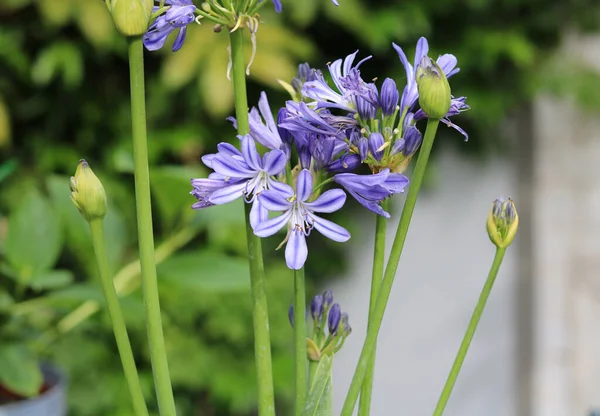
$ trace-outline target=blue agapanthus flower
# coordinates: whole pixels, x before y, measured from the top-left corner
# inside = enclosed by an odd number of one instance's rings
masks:
[[[369,101],[375,106],[377,103],[377,97],[373,95],[373,90],[360,76],[359,66],[364,62],[372,57],[370,56],[366,57],[353,66],[358,50],[356,52],[347,56],[344,60],[338,59],[329,65],[329,70],[337,91],[329,86],[322,75],[318,73],[316,75],[316,80],[305,83],[302,89],[302,94],[306,97],[315,100],[316,104],[316,108],[337,108],[351,112],[356,112],[356,96],[360,96]]]
[[[172,47],[173,52],[178,51],[182,46],[184,42],[186,34],[187,26],[195,20],[195,15],[196,7],[191,0],[165,0],[165,6],[170,6],[167,11],[156,19],[143,37],[143,45],[150,51],[154,51],[162,48],[166,42],[168,35],[175,30],[180,29]],[[155,6],[152,13],[158,11],[159,7]]]
[[[403,92],[400,102],[400,111],[410,111],[418,99],[417,81],[415,76],[418,64],[422,61],[422,58],[427,56],[429,51],[429,46],[426,38],[421,37],[417,43],[414,62],[414,66],[410,63],[401,47],[393,43],[393,47],[397,52],[402,63],[406,71],[407,80],[407,84]],[[449,78],[460,71],[460,68],[457,68],[457,60],[455,56],[451,54],[446,54],[439,57],[436,62],[444,72],[447,78]]]
[[[405,175],[398,173],[390,173],[389,169],[385,169],[378,173],[370,175],[359,175],[351,173],[336,174],[333,180],[342,186],[363,206],[373,212],[389,219],[390,214],[383,210],[379,204],[380,202],[394,194],[403,192],[409,181]]]
[[[214,205],[225,204],[243,196],[247,203],[253,203],[250,215],[250,222],[253,227],[267,219],[268,213],[266,209],[262,207],[258,197],[263,191],[272,189],[287,197],[292,197],[293,191],[287,186],[272,178],[284,171],[287,163],[287,155],[282,151],[277,149],[269,151],[261,157],[256,148],[254,140],[251,136],[247,135],[242,138],[242,152],[229,143],[221,143],[218,147],[219,153],[203,156],[203,163],[216,171],[206,179],[192,179],[192,185],[195,189],[190,193],[198,199],[198,203],[194,204],[193,208],[199,209]]]
[[[277,217],[263,221],[254,228],[254,233],[261,238],[271,236],[284,227],[288,227],[288,233],[285,240],[286,244],[285,255],[287,267],[297,270],[303,267],[308,255],[306,238],[314,228],[326,237],[338,242],[346,242],[350,237],[349,231],[330,221],[315,215],[315,212],[322,213],[330,213],[338,210],[345,204],[346,194],[340,189],[333,189],[325,192],[312,202],[307,202],[313,191],[313,179],[309,170],[304,169],[298,174],[295,199],[289,201],[285,194],[275,190],[268,190],[261,193],[258,198],[262,206],[268,210],[283,213]]]

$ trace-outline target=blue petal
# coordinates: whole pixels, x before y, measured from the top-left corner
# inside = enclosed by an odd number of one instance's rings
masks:
[[[262,161],[261,157],[256,148],[254,140],[250,135],[245,135],[242,140],[242,153],[245,161],[251,169],[255,171],[262,170]]]
[[[277,175],[284,171],[287,163],[287,156],[283,151],[279,150],[272,150],[265,154],[263,158],[263,170],[270,176]]]
[[[309,198],[312,193],[313,185],[312,180],[312,176],[309,170],[303,169],[299,174],[297,178],[296,189],[297,200],[301,202],[305,201]]]
[[[261,203],[259,199],[260,198],[256,198],[253,203],[249,216],[250,224],[253,230],[260,224],[268,220],[268,211]]]
[[[285,197],[276,191],[272,190],[266,190],[261,192],[258,198],[261,202],[262,206],[266,209],[270,211],[287,211],[293,204],[285,199]]]
[[[288,224],[292,214],[291,211],[288,211],[283,214],[274,218],[265,221],[257,225],[254,229],[254,234],[260,237],[268,237],[274,235],[278,231]]]
[[[172,49],[173,52],[177,52],[183,45],[186,35],[187,26],[182,26],[184,27],[181,27],[175,40],[173,44]]]
[[[301,269],[306,261],[308,253],[305,236],[303,232],[298,230],[292,230],[289,236],[285,251],[286,264],[290,269],[297,270]]]
[[[236,147],[229,143],[225,142],[222,142],[217,145],[218,152],[227,154],[233,157],[242,157],[242,153]]]
[[[333,189],[325,192],[314,201],[302,204],[306,207],[310,209],[310,211],[328,213],[334,212],[340,209],[344,204],[346,200],[346,195],[343,190],[339,189]]]
[[[339,242],[347,242],[350,238],[350,233],[344,228],[330,221],[317,216],[312,215],[314,222],[313,224],[315,229],[328,238],[334,241]]]
[[[425,37],[421,37],[418,41],[417,44],[415,54],[414,64],[415,66],[421,61],[423,57],[427,56],[429,51],[428,41]]]
[[[286,198],[292,197],[294,194],[294,192],[293,188],[286,184],[275,180],[270,179],[268,182],[268,189],[271,189],[277,192]]]
[[[208,200],[215,205],[225,204],[230,202],[244,195],[244,193],[247,186],[247,181],[241,181],[243,182],[236,183],[215,191]]]
[[[226,154],[217,154],[212,161],[213,168],[216,172],[228,177],[239,178],[249,178],[255,176],[256,172],[249,169],[249,167],[243,165],[237,161],[232,157]]]

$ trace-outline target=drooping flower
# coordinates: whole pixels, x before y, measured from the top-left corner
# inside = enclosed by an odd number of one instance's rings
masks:
[[[191,24],[195,19],[196,6],[192,2],[192,0],[166,0],[164,5],[170,6],[168,10],[154,21],[143,37],[143,44],[149,51],[153,51],[163,48],[169,34],[173,31],[179,29],[179,31],[172,48],[173,52],[178,51],[182,46],[186,35],[187,25]],[[152,13],[156,12],[159,8],[155,6]]]
[[[344,187],[362,206],[379,215],[389,218],[389,214],[380,207],[380,202],[394,194],[402,192],[409,182],[408,178],[402,174],[398,173],[390,173],[389,169],[385,169],[378,173],[370,175],[359,175],[350,173],[336,174],[333,180]]]
[[[256,197],[266,190],[273,189],[289,198],[294,192],[286,185],[279,182],[271,177],[279,174],[285,169],[287,158],[284,152],[277,149],[269,151],[262,158],[256,148],[254,140],[249,134],[242,138],[242,151],[227,143],[219,144],[219,153],[212,155],[207,155],[202,158],[203,162],[216,171],[207,179],[192,179],[193,189],[192,194],[200,201],[192,207],[198,209],[214,205],[225,204],[243,196],[247,203],[253,203],[250,215],[250,223],[253,228],[268,217],[268,211],[261,206],[260,200]]]
[[[250,134],[257,142],[270,149],[279,149],[283,146],[283,141],[280,135],[278,128],[276,124],[265,92],[262,92],[258,104],[258,110],[255,106],[250,110],[249,115]]]
[[[402,94],[400,106],[400,112],[410,110],[416,102],[418,98],[418,94],[416,76],[417,65],[421,62],[422,58],[427,56],[429,51],[428,43],[426,38],[421,37],[417,43],[414,62],[415,67],[410,63],[401,47],[393,43],[393,47],[397,52],[406,72],[407,78],[407,84]],[[446,54],[439,57],[436,62],[443,71],[446,77],[449,78],[453,75],[459,72],[460,69],[456,67],[457,63],[456,57],[450,54]]]
[[[347,56],[344,60],[338,59],[329,65],[329,70],[333,81],[337,89],[337,92],[329,86],[321,74],[316,74],[317,79],[304,84],[302,91],[303,95],[316,101],[316,107],[321,108],[328,107],[337,108],[351,112],[356,112],[356,96],[361,96],[370,101],[375,105],[377,101],[377,97],[373,97],[371,88],[364,82],[360,76],[359,66],[364,62],[372,57],[370,56],[366,57],[353,66],[354,61],[358,51]]]
[[[469,136],[461,127],[451,122],[450,117],[457,115],[465,111],[470,110],[470,106],[466,102],[466,97],[461,97],[457,98],[452,98],[449,110],[445,117],[444,117],[439,120],[448,126],[455,129],[465,137],[465,141],[468,141]],[[423,110],[419,109],[414,115],[414,120],[417,121],[427,118],[427,114]]]
[[[313,191],[313,182],[311,172],[305,169],[298,174],[295,199],[291,201],[287,200],[284,194],[278,191],[268,190],[261,193],[258,198],[262,206],[270,211],[284,212],[277,217],[260,222],[253,232],[260,237],[269,237],[284,227],[288,226],[288,233],[284,241],[287,242],[285,252],[286,263],[289,268],[296,270],[302,268],[307,258],[308,253],[306,238],[314,228],[326,237],[338,242],[346,242],[350,237],[349,232],[342,227],[328,220],[322,218],[314,214],[315,212],[324,213],[330,213],[336,211],[342,207],[346,199],[345,193],[339,189],[333,189],[325,192],[312,202],[307,202]]]

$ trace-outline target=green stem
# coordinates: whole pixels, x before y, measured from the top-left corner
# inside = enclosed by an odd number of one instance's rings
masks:
[[[115,338],[132,401],[135,415],[140,416],[147,416],[148,412],[141,387],[137,370],[131,346],[122,312],[113,282],[108,268],[105,243],[103,231],[103,223],[101,219],[96,219],[89,223],[95,253],[105,299],[108,311],[112,324]]]
[[[374,248],[374,252],[369,310],[369,326],[372,326],[371,322],[374,312],[375,306],[381,285],[385,263],[386,218],[380,215],[376,215],[376,227]],[[359,416],[368,416],[370,411],[376,352],[374,351],[368,365],[367,373],[363,382],[359,406]],[[384,200],[381,204],[382,210],[387,211],[388,205],[388,200]]]
[[[304,269],[294,270],[294,325],[295,355],[295,389],[296,393],[295,412],[295,416],[301,416],[304,408],[307,394],[307,349],[306,340],[307,336],[306,327],[306,307],[305,282]]]
[[[246,231],[251,283],[251,292],[253,312],[253,320],[255,356],[258,384],[258,403],[260,416],[275,416],[275,411],[272,366],[267,297],[264,280],[264,270],[261,241],[253,232],[249,222],[250,204],[245,204]],[[243,28],[230,33],[230,40],[232,64],[232,74],[235,98],[235,107],[238,130],[239,135],[248,134],[249,130],[245,70],[243,51]]]
[[[465,334],[440,397],[434,412],[433,416],[441,416],[443,413],[458,376],[484,309],[503,259],[506,248],[497,248],[493,263],[484,286],[481,293]]]
[[[130,80],[131,96],[132,129],[135,185],[139,254],[141,267],[143,294],[149,347],[160,414],[162,416],[175,416],[176,412],[163,336],[154,252],[148,156],[146,128],[145,94],[144,79],[143,48],[141,37],[128,38],[129,45]]]
[[[376,346],[377,339],[397,269],[412,216],[427,165],[439,122],[437,119],[429,119],[421,149],[415,167],[409,189],[398,226],[390,254],[379,294],[375,305],[374,312],[367,331],[367,335],[360,356],[347,396],[342,409],[341,416],[351,416],[357,400],[371,360]]]

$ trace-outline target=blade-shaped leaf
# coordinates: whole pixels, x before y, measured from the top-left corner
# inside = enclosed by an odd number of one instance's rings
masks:
[[[69,285],[73,280],[73,275],[70,271],[66,270],[54,270],[34,275],[29,283],[29,286],[34,289],[39,291],[42,290],[57,289]]]
[[[25,345],[19,344],[7,344],[5,345],[0,345],[0,384],[12,392],[28,397],[38,394],[43,383],[43,377],[37,359]]]
[[[305,407],[301,416],[332,416],[330,395],[331,389],[331,381],[333,358],[331,355],[325,355],[320,360],[312,382]]]

